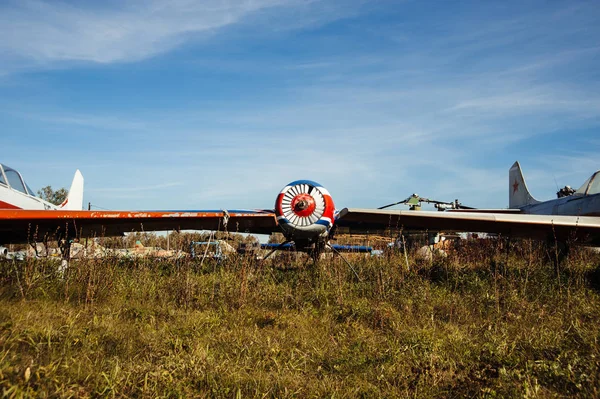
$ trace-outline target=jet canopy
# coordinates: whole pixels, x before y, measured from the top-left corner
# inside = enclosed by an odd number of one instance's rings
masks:
[[[6,165],[0,164],[0,186],[4,185],[22,193],[32,195],[30,196],[35,196],[35,191],[28,186],[23,179],[19,172],[11,168]]]
[[[587,195],[600,194],[600,170],[596,172],[590,177],[586,180],[580,188],[576,191],[574,195],[582,196]]]

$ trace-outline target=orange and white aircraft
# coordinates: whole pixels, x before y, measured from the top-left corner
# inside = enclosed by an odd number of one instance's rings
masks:
[[[4,175],[0,190],[0,202],[12,205],[12,209],[0,209],[0,243],[43,241],[48,238],[57,239],[92,236],[112,236],[134,231],[203,230],[215,230],[260,234],[283,233],[286,239],[285,245],[293,244],[296,249],[316,254],[323,250],[336,232],[365,233],[397,233],[405,229],[486,232],[545,240],[569,241],[574,243],[600,246],[600,216],[591,216],[534,214],[494,211],[445,212],[378,209],[353,209],[345,208],[337,212],[332,198],[327,189],[315,182],[307,180],[299,180],[286,185],[276,197],[274,209],[262,210],[196,210],[172,211],[81,211],[83,180],[80,173],[76,173],[67,202],[61,207],[55,208],[33,197],[17,171],[6,173],[10,168],[3,167]],[[513,180],[509,184],[509,193],[515,193]],[[25,198],[36,206],[25,205]],[[19,202],[14,200],[15,196],[23,196]]]
[[[82,175],[79,170],[76,171],[68,196],[63,203],[58,206],[43,200],[36,196],[35,192],[27,185],[22,176],[18,171],[6,165],[0,164],[0,209],[13,209],[48,210],[52,209],[75,210],[82,210],[83,204],[83,188],[84,180]]]

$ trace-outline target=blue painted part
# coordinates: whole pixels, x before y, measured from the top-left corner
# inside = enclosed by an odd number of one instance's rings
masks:
[[[372,252],[373,248],[369,246],[346,245],[344,245],[332,244],[331,246],[338,251],[343,252],[351,252],[368,253]]]
[[[321,219],[314,223],[316,224],[323,225],[329,227],[330,223],[330,222],[326,220]]]
[[[322,185],[314,181],[308,180],[298,180],[288,184],[287,186],[292,186],[300,184],[306,184],[311,185],[317,187],[323,187]]]
[[[343,252],[369,253],[374,249],[369,246],[345,245],[333,244],[331,247],[338,251]],[[281,244],[273,243],[264,243],[260,244],[260,249],[273,249],[278,248]],[[285,250],[289,250],[294,248],[294,245],[291,243],[287,243],[283,245],[278,249]]]

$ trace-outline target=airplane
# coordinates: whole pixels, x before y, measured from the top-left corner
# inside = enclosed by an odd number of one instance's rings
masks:
[[[509,170],[509,208],[517,210],[521,213],[530,214],[555,215],[588,216],[600,216],[600,170],[592,174],[583,184],[579,189],[574,190],[567,186],[557,192],[558,198],[546,201],[538,201],[531,195],[525,182],[524,177],[519,162],[515,162]]]
[[[517,160],[509,170],[509,209],[480,209],[458,206],[451,207],[437,216],[431,213],[421,213],[413,217],[402,211],[394,213],[370,212],[363,210],[343,210],[340,214],[340,226],[362,224],[364,228],[382,226],[387,216],[387,223],[401,223],[404,228],[428,228],[432,230],[461,231],[496,233],[512,236],[584,244],[600,247],[600,236],[596,227],[600,222],[600,170],[592,174],[577,191],[566,186],[557,192],[558,198],[542,202],[535,199],[530,193],[524,178],[520,164]],[[397,203],[378,208],[384,209]],[[451,216],[462,213],[463,217]],[[414,195],[403,202],[414,199]],[[486,214],[478,217],[475,213]],[[363,221],[369,219],[368,223]]]
[[[27,185],[19,172],[8,166],[0,163],[0,209],[33,209],[48,210],[52,209],[75,210],[82,210],[83,206],[83,176],[79,170],[76,171],[68,196],[63,203],[57,206],[42,199],[36,196],[34,191]]]
[[[316,258],[329,244],[329,240],[339,233],[382,234],[398,234],[405,230],[488,232],[514,237],[521,237],[545,240],[569,241],[579,244],[600,246],[600,216],[550,215],[497,212],[450,212],[346,208],[337,212],[332,198],[328,190],[318,183],[308,180],[297,180],[286,185],[276,197],[274,209],[258,210],[196,210],[174,211],[91,211],[56,209],[48,210],[0,209],[0,243],[41,241],[51,237],[65,243],[74,237],[113,236],[133,231],[200,230],[224,231],[259,234],[283,233],[285,239],[280,248],[292,243],[296,249],[311,254]],[[594,185],[598,172],[588,181],[588,186]],[[524,180],[515,182],[525,190]],[[68,258],[69,248],[65,246],[63,254]],[[513,194],[518,193],[512,181]],[[585,195],[589,195],[590,187],[586,187]]]

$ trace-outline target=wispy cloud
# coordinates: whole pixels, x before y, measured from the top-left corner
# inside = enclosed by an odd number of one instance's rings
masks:
[[[92,188],[91,191],[96,192],[113,193],[136,192],[148,191],[173,187],[182,186],[184,182],[168,182],[170,183],[159,184],[144,186],[133,185],[128,187],[120,187],[98,188]]]
[[[511,92],[507,94],[472,98],[458,103],[445,111],[452,112],[466,110],[473,110],[497,113],[539,111],[545,112],[562,111],[579,114],[583,116],[589,115],[594,117],[600,113],[600,97],[593,93],[586,94],[577,98],[575,98],[568,88],[564,88],[555,92],[545,91],[535,92],[535,90],[517,91]]]
[[[147,122],[135,119],[135,118],[112,115],[105,116],[79,113],[71,113],[44,111],[35,113],[22,111],[11,107],[3,111],[14,117],[22,119],[36,120],[45,124],[53,125],[68,126],[78,128],[127,131],[148,129]]]
[[[0,7],[0,50],[3,54],[2,63],[24,66],[32,64],[45,65],[57,62],[74,62],[78,61],[99,63],[124,62],[144,59],[170,50],[201,35],[209,35],[218,30],[236,23],[257,12],[277,7],[298,5],[298,2],[282,0],[218,1],[209,0],[197,2],[188,0],[160,1],[136,1],[123,3],[95,4],[48,2],[37,0],[6,1]]]

